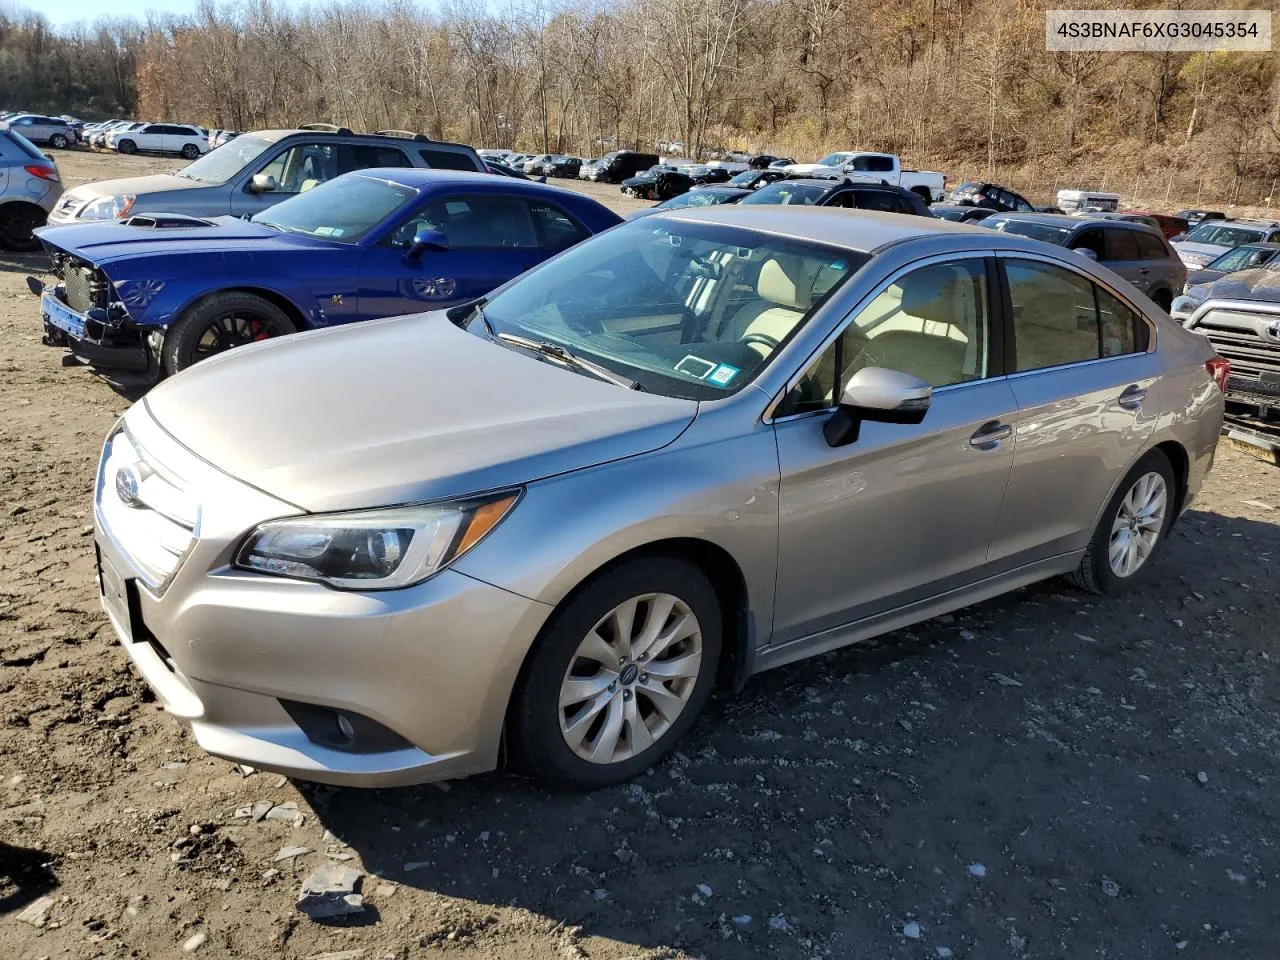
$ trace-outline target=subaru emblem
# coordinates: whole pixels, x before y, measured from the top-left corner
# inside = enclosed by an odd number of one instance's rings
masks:
[[[141,479],[136,469],[131,464],[118,469],[115,475],[114,484],[116,493],[120,501],[126,505],[133,506],[139,502],[139,491]]]

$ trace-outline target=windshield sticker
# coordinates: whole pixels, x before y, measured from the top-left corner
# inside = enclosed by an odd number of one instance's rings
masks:
[[[716,364],[693,355],[687,355],[675,365],[675,370],[700,380],[706,378],[709,373],[716,369]]]
[[[707,381],[720,386],[727,386],[740,371],[739,368],[726,364],[720,364],[706,377]]]

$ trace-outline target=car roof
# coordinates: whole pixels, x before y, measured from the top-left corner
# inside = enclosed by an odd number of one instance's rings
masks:
[[[930,209],[962,210],[966,211],[973,210],[989,210],[996,212],[995,208],[987,207],[977,204],[967,204],[940,202],[928,203]]]
[[[1226,224],[1239,224],[1256,227],[1271,228],[1280,227],[1280,220],[1264,218],[1243,218],[1232,218],[1222,221]]]
[[[1001,212],[988,219],[993,220],[998,218],[1002,220],[1038,223],[1069,228],[1091,226],[1112,229],[1130,229],[1157,232],[1155,227],[1141,222],[1119,219],[1120,213],[1113,216],[1094,214],[1077,215],[1071,214],[1055,214],[1035,212]]]
[[[599,203],[585,194],[529,180],[502,176],[487,173],[412,167],[384,167],[380,168],[367,168],[351,172],[345,176],[358,176],[386,181],[419,190],[463,186],[475,192],[508,192],[514,188],[534,194],[543,193],[572,198],[575,203],[584,200]]]
[[[731,204],[663,210],[658,215],[667,218],[730,226],[864,252],[871,252],[891,244],[928,237],[953,234],[977,238],[983,246],[1035,250],[1042,248],[1043,244],[1023,237],[1000,234],[983,227],[938,219],[861,210],[839,210],[803,205],[753,205]]]

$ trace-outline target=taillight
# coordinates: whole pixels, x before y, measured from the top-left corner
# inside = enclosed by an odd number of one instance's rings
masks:
[[[30,174],[41,179],[55,182],[59,182],[59,176],[56,168],[48,166],[32,164],[25,166],[25,170]]]
[[[1221,391],[1226,392],[1230,373],[1230,362],[1226,359],[1217,355],[1204,363],[1207,372],[1217,385]]]

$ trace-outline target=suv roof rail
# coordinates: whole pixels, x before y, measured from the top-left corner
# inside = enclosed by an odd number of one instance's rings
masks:
[[[374,135],[391,137],[403,139],[409,139],[418,142],[430,142],[431,138],[421,133],[407,130],[395,129],[388,129],[375,131]]]
[[[298,129],[306,130],[316,132],[328,132],[343,135],[351,135],[352,131],[348,127],[343,127],[328,123],[310,123],[300,125]]]

